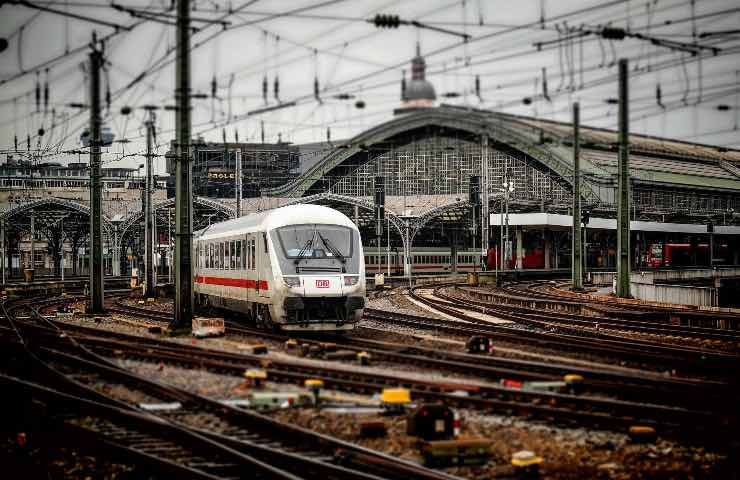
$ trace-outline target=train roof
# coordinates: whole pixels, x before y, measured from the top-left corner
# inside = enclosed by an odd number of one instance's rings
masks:
[[[214,224],[195,233],[195,238],[205,240],[227,236],[236,235],[256,231],[269,230],[290,225],[311,224],[315,223],[341,225],[357,230],[356,225],[344,214],[334,209],[324,206],[308,204],[295,204],[248,215],[234,219]]]

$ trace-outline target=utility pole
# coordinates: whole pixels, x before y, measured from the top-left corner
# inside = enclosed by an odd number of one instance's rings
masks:
[[[574,291],[583,291],[583,269],[582,246],[581,215],[580,174],[580,134],[579,129],[580,115],[579,102],[573,103],[573,176],[572,225],[572,263],[571,267],[572,287]]]
[[[236,193],[236,217],[239,218],[242,214],[242,160],[241,149],[237,145],[237,149],[235,153],[236,169],[235,187]]]
[[[155,297],[154,279],[153,244],[153,220],[152,216],[153,212],[152,203],[153,177],[152,166],[153,155],[154,113],[152,109],[148,107],[149,117],[145,124],[147,134],[146,161],[145,199],[144,203],[145,245],[144,263],[145,273],[145,286],[144,297]]]
[[[379,275],[382,271],[382,264],[381,260],[382,256],[381,251],[381,240],[383,232],[383,222],[385,215],[384,207],[385,201],[385,177],[381,176],[375,176],[375,198],[376,220],[376,231],[378,262],[377,268]]]
[[[619,135],[618,184],[617,253],[617,296],[623,298],[631,298],[630,289],[630,199],[629,154],[628,80],[628,59],[619,59]]]
[[[92,51],[90,55],[90,83],[91,87],[90,98],[90,245],[90,273],[90,302],[91,314],[104,312],[103,303],[104,290],[103,273],[102,220],[102,191],[101,168],[101,125],[100,102],[100,71],[103,66],[103,51],[96,48],[96,37],[93,33]]]
[[[63,223],[64,217],[61,217],[59,221],[60,227],[60,271],[62,284],[62,288],[64,288],[63,284],[65,279],[64,266],[65,268],[64,247],[64,230]]]
[[[6,252],[5,231],[5,221],[3,220],[0,224],[0,243],[2,244],[1,251],[2,259],[0,260],[2,263],[2,284],[4,285],[6,282],[6,262],[7,256]]]
[[[176,117],[177,140],[176,177],[176,234],[175,256],[176,260],[175,281],[175,305],[172,329],[181,331],[191,328],[193,315],[192,236],[192,172],[191,149],[190,73],[190,0],[177,0],[176,86],[175,95],[177,104]]]
[[[488,173],[489,169],[488,158],[488,135],[484,133],[482,136],[481,157],[481,181],[480,186],[481,208],[481,249],[483,261],[482,265],[486,265],[489,239],[489,225],[490,221],[489,214],[489,198],[488,194],[489,184]]]
[[[168,247],[167,251],[168,269],[168,283],[172,284],[172,268],[173,264],[172,245],[172,227],[171,229],[172,210],[170,206],[168,209]]]

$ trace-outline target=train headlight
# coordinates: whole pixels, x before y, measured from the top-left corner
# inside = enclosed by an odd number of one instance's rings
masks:
[[[347,286],[352,286],[357,284],[359,280],[359,276],[344,276],[344,285]]]
[[[283,276],[283,281],[287,287],[299,287],[300,285],[300,278],[297,276]]]

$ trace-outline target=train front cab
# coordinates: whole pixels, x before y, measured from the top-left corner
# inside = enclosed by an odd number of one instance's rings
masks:
[[[365,302],[365,267],[362,247],[358,230],[343,225],[305,224],[280,227],[270,231],[275,275],[274,300],[271,305],[272,318],[279,318],[281,329],[298,331],[317,330],[351,330],[361,317]]]

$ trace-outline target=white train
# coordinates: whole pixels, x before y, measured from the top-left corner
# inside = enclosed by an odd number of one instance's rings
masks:
[[[350,330],[361,317],[365,302],[365,269],[363,249],[359,232],[354,223],[342,213],[328,207],[300,204],[267,211],[212,225],[195,234],[194,243],[196,259],[195,272],[195,291],[198,302],[243,313],[252,321],[261,326],[281,328],[285,330]]]

